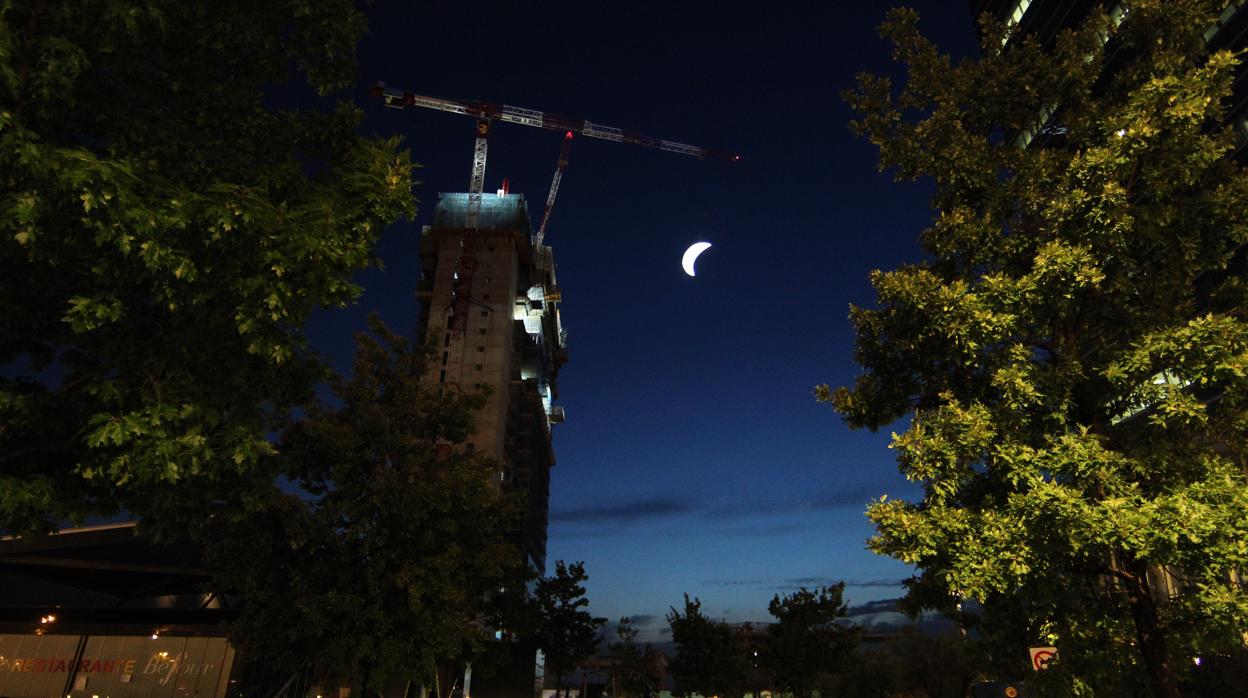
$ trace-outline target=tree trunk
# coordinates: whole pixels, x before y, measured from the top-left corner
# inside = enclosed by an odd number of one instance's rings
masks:
[[[1150,687],[1155,698],[1181,698],[1177,678],[1170,664],[1165,634],[1160,625],[1156,604],[1151,595],[1147,575],[1147,565],[1137,564],[1132,571],[1136,580],[1129,599],[1130,607],[1136,632],[1136,637],[1148,676]]]

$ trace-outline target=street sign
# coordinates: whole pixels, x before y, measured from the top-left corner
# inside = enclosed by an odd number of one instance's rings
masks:
[[[1056,657],[1057,647],[1033,647],[1029,649],[1031,661],[1033,669],[1038,671],[1047,669],[1050,662]]]

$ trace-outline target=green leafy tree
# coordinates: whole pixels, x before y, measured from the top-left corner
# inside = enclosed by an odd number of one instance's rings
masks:
[[[540,580],[535,591],[538,619],[534,639],[544,653],[546,671],[553,677],[557,695],[564,689],[564,681],[583,660],[595,654],[599,645],[598,631],[607,619],[594,617],[585,608],[589,603],[585,596],[584,583],[588,578],[582,561],[568,565],[558,560],[555,567],[555,574]]]
[[[31,532],[122,510],[141,518],[147,531],[194,532],[213,503],[241,496],[275,449],[266,435],[282,426],[287,408],[306,399],[324,372],[306,347],[302,329],[314,308],[349,304],[360,291],[350,280],[354,272],[376,263],[374,244],[386,225],[414,211],[410,161],[394,142],[357,136],[359,109],[309,96],[310,109],[272,107],[304,91],[324,96],[355,81],[354,46],[366,23],[352,0],[248,2],[185,0],[17,0],[0,6],[0,367],[0,530]]]
[[[847,606],[843,599],[844,582],[814,590],[802,588],[791,594],[773,596],[767,610],[777,620],[768,627],[768,640],[765,646],[765,664],[769,668],[775,688],[792,693],[797,698],[810,698],[819,686],[821,677],[840,669],[852,654],[857,643],[857,630],[836,622],[847,614]]]
[[[1248,566],[1248,496],[1244,466],[1248,434],[1248,306],[1244,279],[1231,271],[1248,237],[1248,179],[1230,155],[1235,141],[1222,122],[1238,58],[1227,51],[1208,52],[1202,35],[1223,4],[1193,0],[1139,0],[1121,24],[1095,9],[1087,23],[1044,48],[1028,37],[1003,41],[1011,28],[986,22],[981,58],[954,63],[921,35],[913,11],[894,10],[882,28],[909,75],[899,91],[886,78],[864,74],[847,98],[862,117],[852,127],[880,148],[880,165],[902,179],[930,178],[935,184],[933,225],[922,234],[925,261],[870,275],[878,297],[874,308],[851,308],[862,372],[851,387],[815,389],[854,427],[878,428],[910,415],[906,430],[892,440],[901,470],[925,492],[919,503],[882,498],[867,511],[878,530],[869,548],[920,568],[910,596],[921,605],[949,609],[966,597],[983,602],[988,620],[1006,610],[1022,644],[1009,649],[1025,667],[1025,643],[1057,645],[1060,661],[1028,683],[1068,695],[1119,691],[1143,677],[1154,696],[1175,696],[1194,655],[1239,645],[1248,626],[1248,592],[1235,580]]]
[[[742,695],[746,690],[750,665],[732,628],[724,622],[711,619],[702,613],[700,600],[685,594],[683,613],[672,607],[666,617],[672,631],[672,638],[676,646],[675,656],[671,660],[670,671],[675,683],[675,692],[686,696],[696,693],[706,696],[734,697]]]
[[[243,600],[233,637],[248,656],[292,671],[311,663],[325,685],[355,685],[371,691],[392,677],[412,677],[437,687],[437,669],[471,659],[482,651],[491,607],[486,602],[520,559],[506,535],[519,507],[496,487],[496,467],[479,456],[438,447],[462,442],[484,397],[443,391],[422,381],[430,354],[414,349],[374,318],[370,318],[371,333],[357,333],[353,375],[334,381],[340,407],[317,406],[287,430],[281,444],[285,477],[300,488],[292,494],[273,486],[262,500],[249,502],[217,520],[211,551],[212,568],[222,571],[216,583]]]

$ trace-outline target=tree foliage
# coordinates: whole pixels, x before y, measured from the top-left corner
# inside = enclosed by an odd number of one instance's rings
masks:
[[[265,497],[220,517],[213,530],[212,564],[222,572],[216,583],[244,599],[233,637],[250,657],[292,670],[310,662],[327,685],[352,685],[375,688],[390,677],[414,677],[433,687],[438,666],[471,659],[482,650],[490,610],[486,603],[520,558],[506,536],[520,508],[496,487],[496,466],[478,456],[439,448],[439,444],[463,442],[483,398],[442,391],[423,383],[429,353],[416,350],[373,317],[371,334],[357,333],[353,374],[334,383],[339,407],[316,407],[287,430],[281,444],[285,478],[300,488],[294,494],[272,487]]]
[[[672,607],[666,617],[671,629],[676,649],[668,669],[675,683],[675,692],[680,695],[700,694],[706,696],[732,697],[741,695],[745,692],[750,667],[732,628],[723,622],[712,619],[702,613],[700,600],[685,594],[683,613]]]
[[[1144,676],[1155,695],[1173,695],[1193,655],[1238,645],[1248,627],[1248,594],[1236,575],[1248,568],[1248,496],[1244,465],[1248,434],[1248,307],[1244,279],[1236,272],[1248,234],[1248,179],[1231,155],[1234,135],[1221,125],[1238,58],[1227,51],[1208,52],[1203,36],[1223,4],[1196,0],[1139,0],[1120,24],[1096,9],[1086,23],[1045,46],[987,22],[980,59],[954,63],[921,35],[913,11],[893,11],[883,28],[908,76],[899,90],[886,78],[864,74],[847,98],[861,116],[852,127],[880,148],[880,165],[902,179],[930,178],[935,184],[933,224],[921,234],[926,260],[870,276],[877,293],[876,307],[851,309],[862,373],[851,387],[816,389],[852,426],[876,429],[910,414],[908,429],[892,439],[902,473],[925,488],[921,503],[881,498],[867,512],[878,530],[869,547],[922,569],[911,596],[923,605],[950,608],[964,597],[981,600],[988,612],[1007,609],[1022,642],[1057,645],[1060,659],[1042,680],[1068,695],[1115,689]]]
[[[214,502],[236,496],[274,450],[266,435],[281,426],[287,409],[307,398],[324,371],[307,349],[301,329],[313,308],[347,304],[359,293],[351,274],[376,262],[374,245],[381,230],[401,215],[412,215],[411,164],[394,142],[357,136],[358,108],[308,99],[309,109],[273,107],[307,90],[325,96],[355,80],[354,47],[365,21],[351,0],[250,2],[71,0],[21,0],[0,4],[0,367],[0,530],[31,532],[121,509],[140,517],[149,532],[161,526],[178,534],[199,525]]]
[[[563,680],[575,670],[580,662],[596,653],[599,645],[598,631],[607,619],[594,617],[585,608],[589,603],[585,595],[584,583],[588,578],[583,562],[568,563],[557,561],[554,575],[540,579],[535,594],[538,616],[537,627],[534,638],[544,653],[546,670],[554,679],[556,691],[563,690]]]
[[[857,642],[857,634],[854,629],[838,623],[847,613],[847,605],[843,600],[844,582],[814,590],[802,588],[791,594],[774,596],[767,609],[776,621],[768,627],[765,664],[769,669],[776,689],[791,693],[797,698],[809,698],[821,685],[820,678],[840,669],[853,653]]]
[[[956,632],[930,637],[912,626],[904,628],[882,643],[861,650],[854,655],[854,661],[845,665],[827,680],[825,686],[828,691],[819,693],[840,698],[887,698],[895,696],[910,696],[928,698],[965,698],[973,678],[966,651],[966,641]]]
[[[647,698],[657,694],[661,687],[660,682],[661,677],[655,675],[654,666],[655,651],[648,643],[644,646],[639,645],[636,640],[637,633],[628,617],[622,617],[615,628],[618,641],[608,646],[611,659],[611,677],[612,698]]]

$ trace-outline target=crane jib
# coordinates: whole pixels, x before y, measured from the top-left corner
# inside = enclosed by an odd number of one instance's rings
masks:
[[[435,98],[389,88],[379,82],[373,89],[373,94],[382,98],[385,106],[400,109],[410,106],[416,106],[488,120],[497,120],[545,129],[569,131],[600,139],[633,144],[704,159],[740,160],[740,156],[732,153],[654,138],[646,135],[617,128],[516,106],[496,103]]]

